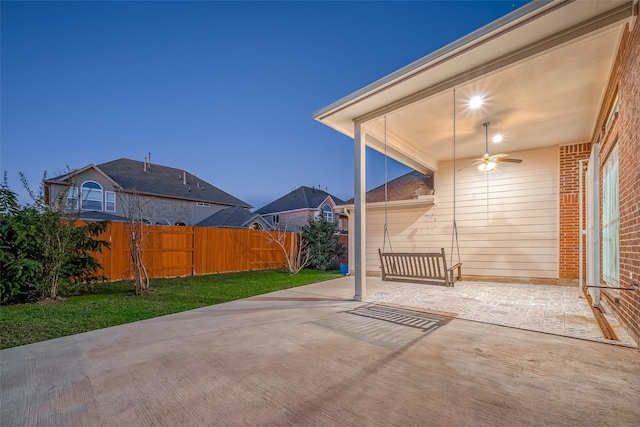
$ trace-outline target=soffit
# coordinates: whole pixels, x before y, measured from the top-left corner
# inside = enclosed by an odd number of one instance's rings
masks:
[[[456,158],[475,157],[484,154],[484,121],[492,121],[491,133],[502,132],[506,141],[499,147],[490,147],[491,152],[513,151],[589,140],[606,87],[625,21],[623,17],[630,14],[630,1],[574,2],[551,2],[492,31],[479,34],[477,38],[419,66],[413,64],[370,86],[367,93],[360,91],[314,114],[316,119],[351,137],[355,119],[365,122],[368,146],[383,152],[385,138],[390,156],[418,170],[436,169],[439,161],[453,158],[453,88],[456,88]],[[466,106],[469,97],[483,94],[487,103],[480,109],[471,112]]]

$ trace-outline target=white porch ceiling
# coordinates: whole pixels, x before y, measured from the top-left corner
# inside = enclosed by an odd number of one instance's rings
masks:
[[[484,122],[491,121],[490,134],[499,133],[504,134],[504,141],[489,147],[491,153],[517,151],[587,141],[591,139],[624,27],[631,15],[632,0],[574,1],[535,2],[335,103],[314,114],[316,119],[353,138],[354,121],[365,123],[368,146],[383,152],[385,114],[387,151],[391,157],[418,170],[438,169],[438,161],[453,159],[453,87],[456,91],[456,159],[480,157],[484,152]],[[483,95],[486,103],[478,110],[469,110],[467,101],[474,95]]]

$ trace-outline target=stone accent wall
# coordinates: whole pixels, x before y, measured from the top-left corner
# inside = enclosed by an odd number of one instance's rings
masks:
[[[560,201],[560,219],[559,252],[560,259],[559,278],[561,284],[570,284],[579,277],[579,232],[580,228],[579,219],[579,161],[590,158],[591,142],[572,145],[560,146],[560,174],[559,179]]]
[[[317,211],[312,210],[301,210],[288,212],[279,214],[280,223],[280,227],[284,228],[286,226],[287,231],[297,231],[304,226],[308,224],[309,218],[314,216]]]

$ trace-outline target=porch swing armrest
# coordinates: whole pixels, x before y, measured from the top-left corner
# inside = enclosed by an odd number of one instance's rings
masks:
[[[457,263],[451,266],[452,267],[447,268],[447,272],[450,278],[449,280],[452,285],[455,281],[459,281],[462,280],[461,271],[462,263]],[[455,269],[459,270],[457,271],[456,280],[452,280],[454,279],[454,271]]]

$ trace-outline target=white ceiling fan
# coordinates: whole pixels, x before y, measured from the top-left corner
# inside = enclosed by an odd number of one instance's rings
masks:
[[[508,154],[502,153],[490,155],[488,151],[488,128],[491,122],[486,122],[482,124],[485,128],[485,154],[474,162],[466,166],[460,170],[464,169],[470,166],[477,165],[479,170],[483,172],[490,172],[495,170],[498,163],[502,162],[521,163],[523,159],[518,159],[510,158]]]

